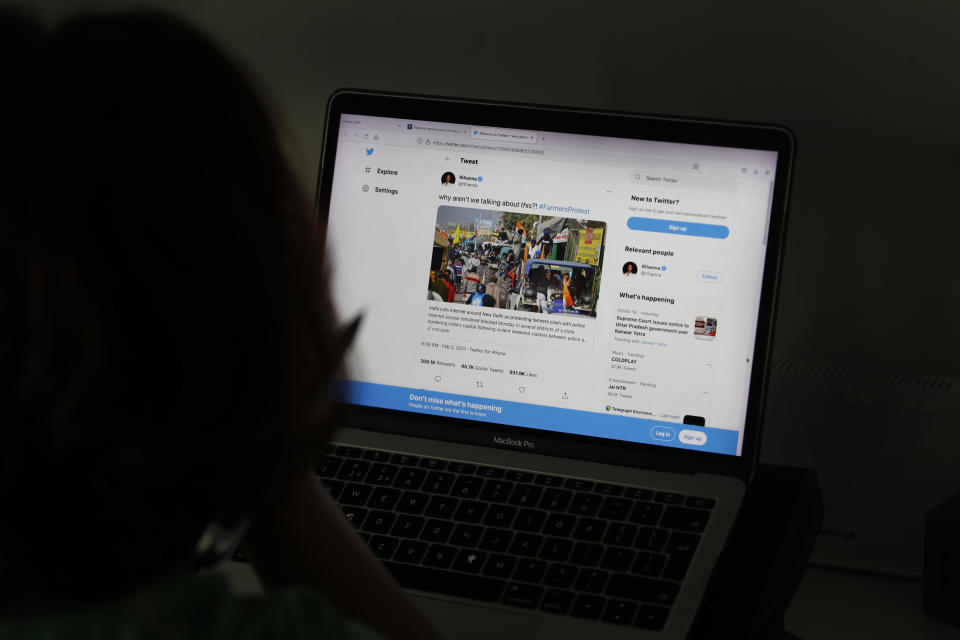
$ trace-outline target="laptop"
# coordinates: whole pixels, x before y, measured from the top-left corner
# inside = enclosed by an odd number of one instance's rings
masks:
[[[793,150],[792,135],[780,127],[341,89],[329,101],[316,206],[325,235],[333,305],[344,320],[363,315],[343,376],[343,422],[316,472],[363,538],[447,638],[682,638],[690,631],[709,577],[730,533],[756,464]]]

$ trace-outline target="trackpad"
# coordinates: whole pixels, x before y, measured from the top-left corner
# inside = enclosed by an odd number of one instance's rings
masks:
[[[516,638],[528,640],[537,636],[541,620],[538,616],[496,609],[479,605],[466,604],[430,597],[414,595],[413,599],[436,628],[443,638],[462,640],[490,640],[494,638],[504,640]]]

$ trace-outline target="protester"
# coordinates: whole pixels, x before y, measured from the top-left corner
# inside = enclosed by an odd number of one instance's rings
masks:
[[[445,300],[448,302],[455,302],[455,289],[453,284],[451,281],[452,277],[449,273],[445,273],[441,281],[443,285],[445,285],[447,291]]]

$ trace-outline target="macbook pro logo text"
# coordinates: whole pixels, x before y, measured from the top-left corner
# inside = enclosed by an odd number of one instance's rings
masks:
[[[527,448],[531,449],[535,447],[535,443],[528,440],[521,440],[510,438],[511,437],[493,436],[493,442],[498,445],[508,446],[522,448]]]

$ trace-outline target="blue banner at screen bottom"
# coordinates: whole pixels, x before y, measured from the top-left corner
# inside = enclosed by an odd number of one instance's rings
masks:
[[[344,381],[341,390],[344,401],[365,406],[472,420],[632,442],[735,455],[740,434],[737,430],[695,426],[616,414],[612,406],[609,414],[516,402],[364,382]]]

